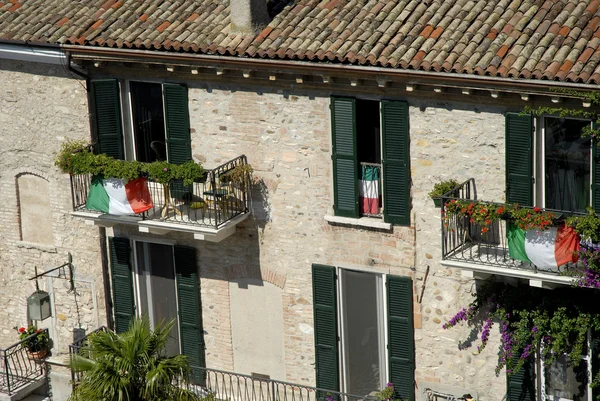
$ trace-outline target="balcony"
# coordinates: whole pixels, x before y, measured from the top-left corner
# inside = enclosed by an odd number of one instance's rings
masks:
[[[305,385],[286,382],[271,379],[268,375],[256,374],[254,373],[250,375],[213,369],[191,365],[192,371],[191,375],[183,386],[194,393],[199,400],[244,401],[324,401],[332,400],[337,401],[377,401],[377,397],[373,394],[355,395],[333,390],[317,388]],[[76,355],[86,355],[89,337],[100,331],[108,331],[107,327],[100,327],[69,346],[70,360]],[[80,383],[86,373],[71,369],[71,382],[73,390]],[[437,398],[436,401],[450,400],[454,398]]]
[[[225,179],[228,172],[239,166],[247,165],[247,158],[242,155],[211,170],[206,170],[202,178],[190,185],[184,185],[180,182],[170,182],[166,184],[148,181],[148,187],[153,207],[145,212],[122,216],[118,216],[87,209],[86,205],[93,178],[90,174],[71,175],[71,187],[73,210],[72,215],[84,219],[91,225],[110,227],[120,224],[137,226],[140,232],[163,235],[171,231],[185,232],[193,234],[195,239],[218,242],[233,234],[237,224],[246,219],[249,213],[249,178],[246,174],[242,182]]]
[[[447,204],[453,200],[477,202],[478,205],[489,205],[491,209],[507,205],[498,203],[478,201],[475,180],[471,178],[442,197],[442,214],[446,219],[442,218],[441,230],[442,236],[442,265],[461,269],[463,276],[470,278],[484,279],[494,275],[505,276],[527,280],[531,286],[551,289],[559,285],[572,285],[574,280],[572,272],[578,268],[575,263],[567,263],[553,267],[539,265],[512,258],[509,249],[507,234],[508,226],[506,218],[490,222],[490,224],[480,224],[462,215],[447,215]],[[556,227],[561,224],[566,216],[560,211],[544,209],[535,209],[543,212],[547,211],[553,213],[556,217],[551,224]],[[521,209],[534,209],[524,207]]]
[[[26,344],[37,336],[42,336],[48,337],[48,330],[44,329],[39,333],[34,334],[4,349],[0,349],[0,401],[6,401],[19,400],[36,390],[44,384],[46,380],[46,367],[45,362],[42,356],[37,356],[27,350]]]

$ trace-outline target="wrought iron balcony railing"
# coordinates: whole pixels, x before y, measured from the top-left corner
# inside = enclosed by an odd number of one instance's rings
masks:
[[[261,375],[249,375],[199,367],[196,372],[185,387],[194,392],[200,400],[241,401],[327,401],[331,400],[340,401],[376,401],[377,397],[370,395],[356,395],[281,381],[271,379]],[[102,327],[69,346],[71,358],[85,349],[89,336],[99,331],[107,331],[106,327]],[[85,373],[72,371],[72,384],[74,389]]]
[[[247,165],[246,156],[242,155],[211,170],[205,170],[204,177],[190,185],[185,185],[181,182],[174,181],[166,185],[148,180],[148,187],[153,205],[153,209],[134,215],[145,221],[158,221],[198,227],[205,227],[218,229],[236,217],[248,213],[249,209],[249,193],[250,183],[247,173],[242,181],[227,179],[227,173],[238,166]],[[87,209],[86,205],[92,182],[92,176],[88,174],[71,175],[71,186],[73,210],[77,212],[84,212],[99,213]]]
[[[471,178],[442,196],[442,216],[446,216],[446,219],[442,218],[441,230],[442,234],[442,260],[458,262],[485,267],[491,267],[506,268],[515,270],[545,273],[556,275],[564,274],[568,269],[575,267],[571,263],[553,268],[537,266],[532,263],[514,259],[510,255],[507,235],[508,225],[506,220],[497,220],[485,225],[473,221],[469,218],[462,215],[446,215],[447,203],[453,200],[477,202],[478,205],[488,205],[495,208],[505,205],[499,203],[478,201],[475,180]],[[564,212],[546,209],[539,210],[551,212],[557,217],[554,224],[561,224],[562,218],[566,217]],[[577,213],[568,213],[568,215],[581,215]]]
[[[0,394],[4,394],[10,396],[20,391],[26,387],[43,379],[45,375],[45,364],[43,359],[44,355],[30,352],[27,347],[27,343],[37,336],[44,336],[48,339],[48,329],[43,329],[40,333],[36,333],[4,349],[0,349]]]

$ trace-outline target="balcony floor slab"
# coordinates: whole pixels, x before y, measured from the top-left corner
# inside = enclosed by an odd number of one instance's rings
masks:
[[[72,216],[84,219],[89,224],[104,227],[113,227],[120,224],[137,226],[140,232],[162,235],[172,232],[183,232],[193,234],[195,239],[213,242],[219,242],[231,235],[235,232],[236,225],[242,222],[248,217],[249,213],[243,213],[233,218],[218,228],[212,226],[191,224],[189,219],[182,219],[181,223],[174,221],[169,221],[144,219],[134,216],[117,216],[88,211],[76,211],[71,213]]]

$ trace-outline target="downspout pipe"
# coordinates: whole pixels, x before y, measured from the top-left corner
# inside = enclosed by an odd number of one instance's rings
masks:
[[[89,85],[87,85],[89,81],[89,76],[79,71],[74,68],[73,67],[71,63],[72,59],[72,55],[71,52],[67,51],[65,53],[66,61],[66,65],[69,71],[86,80],[86,85],[86,90],[89,91]]]

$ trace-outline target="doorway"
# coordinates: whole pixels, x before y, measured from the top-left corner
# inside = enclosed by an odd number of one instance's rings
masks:
[[[163,244],[135,241],[135,274],[137,313],[139,317],[147,315],[150,322],[150,327],[154,330],[159,324],[175,320],[170,336],[165,349],[165,356],[172,356],[180,354],[180,340],[178,319],[177,298],[173,246]]]
[[[387,374],[386,363],[384,309],[383,279],[382,275],[358,271],[340,269],[341,282],[340,291],[340,314],[342,349],[343,383],[345,392],[357,395],[367,395],[385,387]]]

